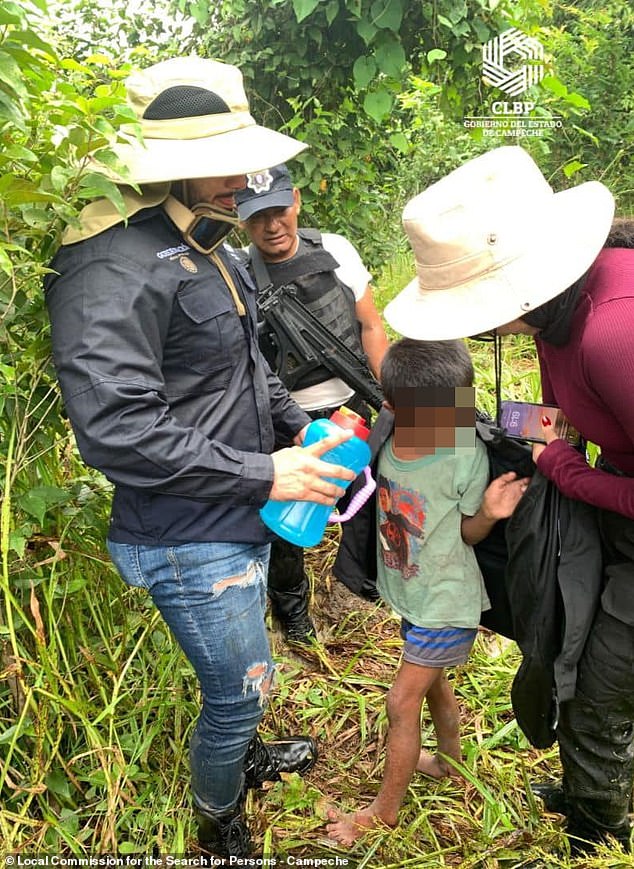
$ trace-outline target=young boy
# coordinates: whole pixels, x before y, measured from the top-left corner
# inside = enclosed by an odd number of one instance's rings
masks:
[[[458,774],[450,761],[461,761],[458,705],[444,668],[465,663],[474,642],[481,612],[490,606],[472,547],[489,533],[497,520],[510,516],[529,482],[510,471],[488,484],[488,461],[484,445],[475,438],[473,367],[464,341],[424,342],[404,338],[389,347],[380,372],[386,403],[395,414],[394,431],[380,453],[378,469],[378,589],[382,597],[402,618],[403,658],[386,700],[389,724],[383,782],[372,805],[348,815],[330,809],[327,830],[332,839],[349,846],[367,830],[381,823],[393,826],[415,770],[435,778]],[[420,723],[422,704],[426,698],[437,739],[436,755],[421,750]]]

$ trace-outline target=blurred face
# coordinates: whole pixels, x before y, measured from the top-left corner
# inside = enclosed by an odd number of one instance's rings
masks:
[[[231,176],[214,178],[188,179],[186,185],[188,205],[192,206],[202,203],[221,210],[231,212],[235,210],[234,192],[245,188],[247,182],[246,175]]]
[[[475,443],[475,387],[456,387],[458,388],[402,389],[395,390],[395,422],[394,443],[397,449],[419,451],[423,453],[430,453],[440,449],[459,452],[465,449],[473,450]]]
[[[281,262],[293,256],[297,250],[298,238],[297,234],[298,222],[301,201],[299,192],[296,188],[293,193],[294,199],[293,205],[286,207],[275,207],[263,209],[246,220],[243,225],[249,235],[252,242],[260,251],[265,261],[273,262]]]

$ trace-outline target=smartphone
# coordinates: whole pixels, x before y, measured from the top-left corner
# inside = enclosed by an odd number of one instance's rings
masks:
[[[573,445],[578,445],[580,441],[580,436],[578,432],[570,423],[558,407],[532,403],[508,401],[501,401],[501,425],[508,437],[532,442],[545,443],[541,422],[542,415],[550,419],[557,437],[564,439]]]

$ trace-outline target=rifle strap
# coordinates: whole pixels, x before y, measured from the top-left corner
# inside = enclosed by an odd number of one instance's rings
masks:
[[[273,286],[270,276],[260,252],[253,243],[249,245],[249,256],[257,288],[260,293],[270,290]]]

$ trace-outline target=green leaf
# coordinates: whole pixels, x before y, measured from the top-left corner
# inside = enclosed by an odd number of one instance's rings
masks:
[[[374,38],[378,30],[371,22],[366,19],[360,19],[356,25],[356,28],[359,35],[362,38],[366,45],[370,44]]]
[[[389,138],[390,144],[403,154],[409,153],[410,148],[409,143],[405,135],[401,132],[397,132],[390,135]]]
[[[353,68],[353,75],[357,89],[365,89],[372,79],[373,79],[377,69],[376,63],[373,57],[368,57],[360,56],[355,62]]]
[[[53,188],[56,192],[61,193],[65,188],[70,178],[72,177],[73,173],[72,169],[58,165],[52,167],[50,175]]]
[[[134,854],[139,852],[139,846],[133,842],[123,841],[118,844],[118,851],[122,854],[127,855]]]
[[[405,54],[401,43],[391,38],[390,40],[377,47],[375,54],[376,60],[379,68],[382,72],[391,77],[398,78],[406,62]]]
[[[582,169],[586,168],[587,164],[581,162],[575,159],[570,161],[563,166],[563,171],[567,178],[571,177]]]
[[[6,6],[0,7],[0,26],[11,25],[18,27],[22,22],[20,14],[13,14]]]
[[[81,64],[73,58],[65,58],[61,60],[60,65],[62,69],[65,69],[88,75],[90,72],[87,66]]]
[[[125,203],[118,185],[103,175],[96,172],[91,172],[83,176],[80,182],[82,188],[85,195],[93,198],[104,197],[109,199],[115,206],[123,218],[126,213]]]
[[[53,593],[54,598],[65,598],[85,588],[87,584],[87,580],[83,575],[70,580],[65,581],[64,584],[56,587]]]
[[[67,502],[71,497],[70,493],[57,487],[47,486],[39,486],[31,489],[16,498],[17,504],[27,513],[37,519],[40,525],[42,525],[47,511],[50,507]]]
[[[472,28],[476,35],[479,41],[483,44],[487,42],[491,36],[492,32],[484,23],[476,19],[477,20],[472,21],[471,24]]]
[[[591,106],[590,102],[584,97],[582,95],[575,92],[568,92],[566,99],[567,102],[576,107],[585,109],[586,110],[590,110]]]
[[[199,25],[204,27],[209,22],[209,8],[205,0],[200,0],[200,2],[194,2],[190,4],[190,13]]]
[[[452,25],[452,32],[455,37],[466,37],[469,32],[469,25],[465,19],[462,19],[456,23]]]
[[[293,0],[293,7],[298,24],[299,23],[309,16],[316,8],[319,4],[319,0]]]
[[[12,741],[15,738],[19,739],[23,736],[33,736],[35,733],[31,719],[24,719],[22,722],[11,726],[4,730],[0,734],[0,744],[5,744]]]
[[[339,4],[338,0],[330,0],[327,5],[325,11],[327,23],[330,26],[336,18],[339,11]]]
[[[2,2],[2,8],[8,13],[17,16],[21,21],[23,18],[23,10],[21,6],[15,3],[11,2]]]
[[[9,548],[17,553],[20,558],[24,557],[26,545],[28,541],[26,537],[17,531],[12,531],[9,535]]]
[[[0,117],[4,118],[12,122],[15,126],[21,130],[25,130],[25,123],[24,125],[25,116],[22,110],[22,106],[18,103],[13,95],[4,94],[0,88]]]
[[[554,76],[546,75],[541,82],[541,86],[555,95],[559,97],[564,97],[567,93],[567,88],[559,79]]]
[[[447,52],[441,49],[435,48],[427,52],[427,60],[429,64],[433,64],[437,60],[444,60],[447,56]]]
[[[5,148],[1,156],[8,159],[33,163],[38,161],[38,156],[31,150],[18,144],[11,144]]]
[[[23,76],[19,66],[16,61],[5,53],[0,55],[0,80],[6,84],[17,94],[22,97],[27,97],[27,89],[25,86]]]
[[[25,45],[38,49],[43,53],[55,58],[55,53],[54,49],[50,44],[43,41],[36,33],[31,30],[24,30],[20,31],[17,31],[12,34],[13,39]]]
[[[450,13],[450,18],[453,24],[457,24],[461,21],[467,17],[468,11],[466,2],[462,1],[463,2],[453,2]]]
[[[549,91],[569,104],[581,109],[589,110],[591,106],[587,99],[582,95],[575,92],[569,92],[567,87],[555,76],[545,76],[541,82],[542,87]]]
[[[86,64],[94,65],[98,65],[111,66],[112,62],[112,59],[106,55],[101,53],[96,53],[88,56],[85,60]]]
[[[16,371],[15,367],[0,363],[0,373],[5,384],[14,384],[16,380]]]
[[[67,777],[61,770],[53,770],[46,776],[45,781],[47,787],[50,792],[58,796],[68,799],[71,797],[71,791]]]
[[[64,830],[65,833],[70,836],[74,836],[77,834],[79,827],[79,818],[77,813],[68,808],[63,808],[60,813],[60,824]]]
[[[380,90],[366,95],[363,105],[366,113],[379,123],[389,114],[393,104],[393,98],[391,94],[384,90]]]
[[[38,188],[32,181],[25,179],[16,179],[14,183],[4,192],[4,204],[12,206],[35,202],[52,202],[58,198],[52,193],[48,193]]]
[[[2,248],[0,248],[0,270],[9,276],[13,276],[13,266],[11,260]]]
[[[388,29],[396,33],[399,31],[402,22],[403,14],[403,7],[402,0],[377,0],[372,4],[371,11],[372,23],[379,28]]]

